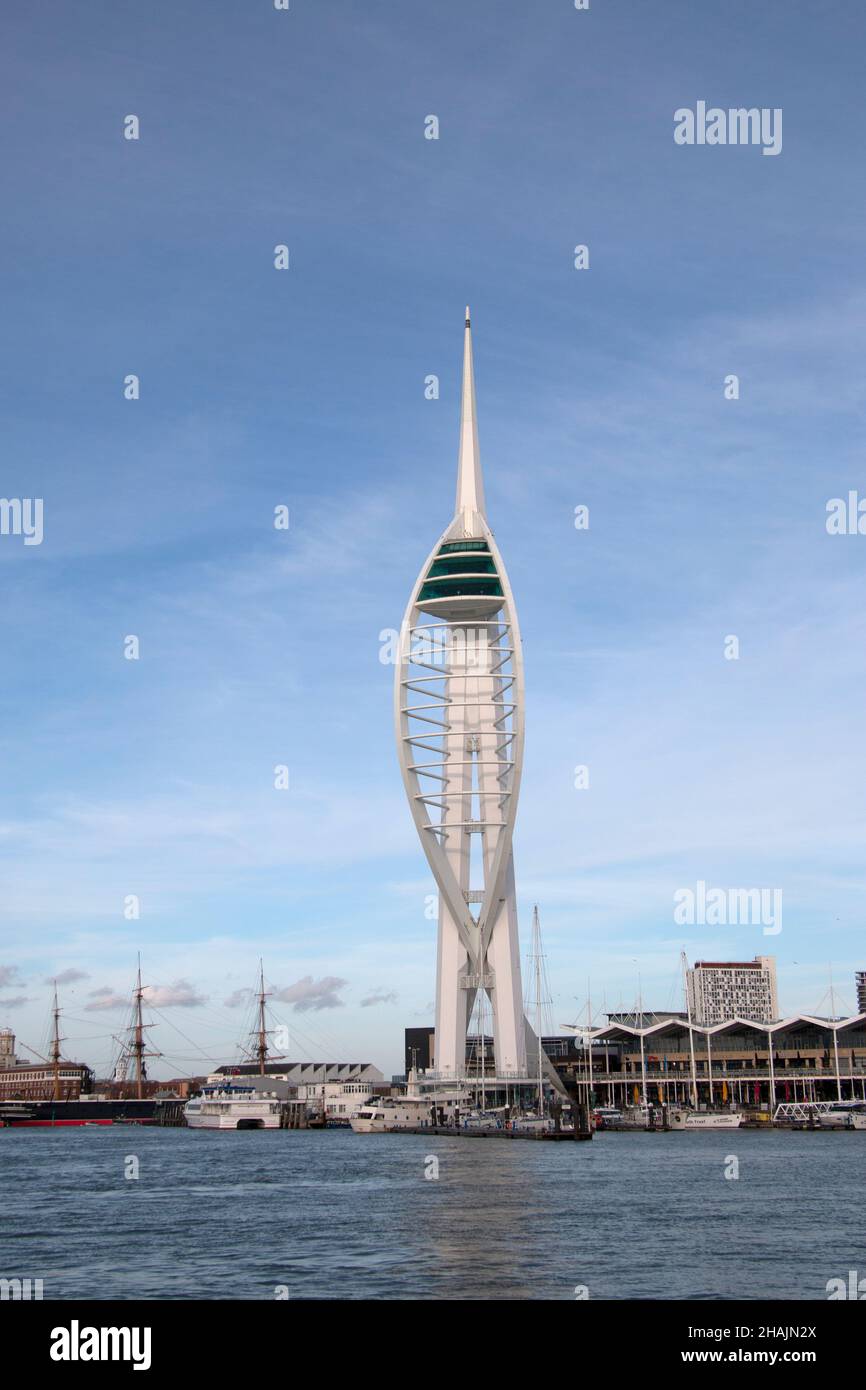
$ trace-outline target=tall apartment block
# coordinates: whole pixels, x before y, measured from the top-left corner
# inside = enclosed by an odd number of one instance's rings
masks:
[[[771,1022],[779,1018],[775,956],[760,956],[749,962],[730,962],[696,961],[694,967],[687,971],[687,993],[692,1022],[709,1025],[737,1017],[759,1022]]]

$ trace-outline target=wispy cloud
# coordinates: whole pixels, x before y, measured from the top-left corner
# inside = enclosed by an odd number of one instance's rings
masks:
[[[129,1008],[130,1004],[130,996],[117,994],[108,987],[102,987],[90,992],[91,1002],[85,1005],[86,1011],[108,1011]]]
[[[360,1004],[362,1008],[370,1007],[381,1004],[398,1004],[398,998],[397,994],[392,992],[374,991],[361,999]]]
[[[253,990],[246,988],[241,988],[231,993],[224,1001],[224,1006],[228,1008],[235,1008],[249,1003],[253,996]]]
[[[75,968],[69,968],[54,977],[48,977],[43,982],[48,985],[66,985],[91,978],[87,973]]]
[[[318,1011],[343,1007],[343,1002],[338,996],[338,992],[346,988],[348,982],[338,977],[327,976],[315,981],[311,976],[307,976],[292,985],[277,992],[274,997],[278,1001],[290,1004],[296,1012]]]

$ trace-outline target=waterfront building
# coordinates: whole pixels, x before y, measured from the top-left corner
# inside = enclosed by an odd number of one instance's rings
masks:
[[[297,1100],[306,1104],[308,1111],[323,1114],[328,1121],[347,1124],[373,1098],[390,1096],[392,1089],[391,1082],[349,1081],[308,1082],[297,1086]]]
[[[435,1067],[435,1029],[430,1026],[408,1028],[404,1030],[405,1045],[404,1049],[405,1059],[405,1073],[407,1076],[412,1069],[426,1071]]]
[[[14,1065],[0,1068],[0,1100],[76,1100],[91,1093],[93,1088],[93,1076],[90,1068],[83,1064],[61,1060],[56,1064],[41,1062],[30,1064],[16,1060]]]
[[[362,1083],[372,1085],[381,1085],[386,1081],[383,1073],[370,1063],[345,1062],[302,1062],[282,1061],[267,1063],[262,1067],[257,1063],[244,1063],[220,1066],[208,1078],[208,1084],[216,1084],[229,1078],[243,1077],[246,1081],[254,1081],[258,1076],[263,1087],[271,1088],[271,1082],[282,1082],[294,1087],[327,1083]]]
[[[307,1112],[321,1115],[327,1120],[348,1123],[351,1118],[371,1097],[390,1094],[391,1086],[380,1070],[369,1063],[325,1063],[281,1061],[263,1064],[249,1063],[221,1066],[207,1078],[207,1085],[216,1086],[240,1082],[254,1088],[256,1092],[281,1101],[292,1101],[306,1108]]]
[[[699,1106],[727,1104],[765,1109],[781,1102],[866,1099],[866,1010],[852,1016],[832,1019],[802,1014],[766,1023],[734,1016],[710,1025],[691,1024],[681,1015],[653,1015],[654,1021],[642,1024],[611,1020],[606,1026],[590,1030],[590,1048],[584,1031],[573,1054],[557,1065],[569,1074],[571,1085],[601,1104],[690,1104],[696,1089]]]
[[[524,699],[522,650],[515,606],[502,557],[488,524],[478,442],[470,317],[466,309],[456,504],[453,518],[434,545],[412,590],[400,632],[395,685],[395,731],[400,765],[411,812],[438,890],[438,932],[434,1066],[440,1079],[455,1079],[463,1072],[467,1033],[477,997],[482,1011],[490,1006],[496,1072],[500,1078],[521,1079],[527,1076],[527,1027],[523,1011],[512,841],[523,761]]]
[[[405,1073],[399,1080],[404,1081],[411,1071],[425,1072],[435,1068],[435,1029],[429,1026],[405,1028],[404,1036]],[[492,1035],[468,1034],[465,1041],[464,1071],[460,1073],[468,1079],[480,1076],[483,1068],[484,1075],[495,1077],[495,1062],[494,1039]],[[542,1047],[546,1058],[555,1069],[564,1061],[574,1058],[577,1041],[572,1034],[541,1036]]]
[[[768,1022],[778,1018],[778,1004],[775,957],[760,956],[749,962],[696,961],[694,967],[687,971],[688,1002],[693,1022],[708,1025],[715,1024],[735,1016],[762,1022]]]
[[[11,1029],[3,1028],[0,1032],[0,1071],[19,1066],[19,1060],[15,1053],[15,1035]]]

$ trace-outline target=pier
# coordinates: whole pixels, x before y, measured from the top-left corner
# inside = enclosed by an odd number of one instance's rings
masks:
[[[493,1126],[489,1127],[460,1128],[453,1126],[428,1126],[401,1127],[385,1130],[378,1130],[373,1132],[392,1135],[406,1135],[443,1136],[455,1138],[488,1138],[513,1140],[552,1141],[576,1141],[591,1140],[593,1136],[591,1131],[577,1130],[541,1131],[533,1130],[507,1129]]]

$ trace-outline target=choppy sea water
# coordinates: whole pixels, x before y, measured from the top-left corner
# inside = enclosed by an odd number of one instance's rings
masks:
[[[866,1273],[866,1236],[862,1219],[866,1154],[865,1133],[600,1134],[589,1144],[353,1134],[350,1130],[218,1132],[114,1127],[0,1132],[0,1277],[43,1278],[45,1299],[273,1299],[282,1286],[290,1298],[573,1299],[582,1285],[590,1298],[823,1299],[830,1278]],[[430,1155],[438,1159],[438,1178],[425,1178]],[[725,1178],[732,1156],[738,1160],[739,1178]],[[138,1179],[127,1179],[131,1157],[138,1160]]]

